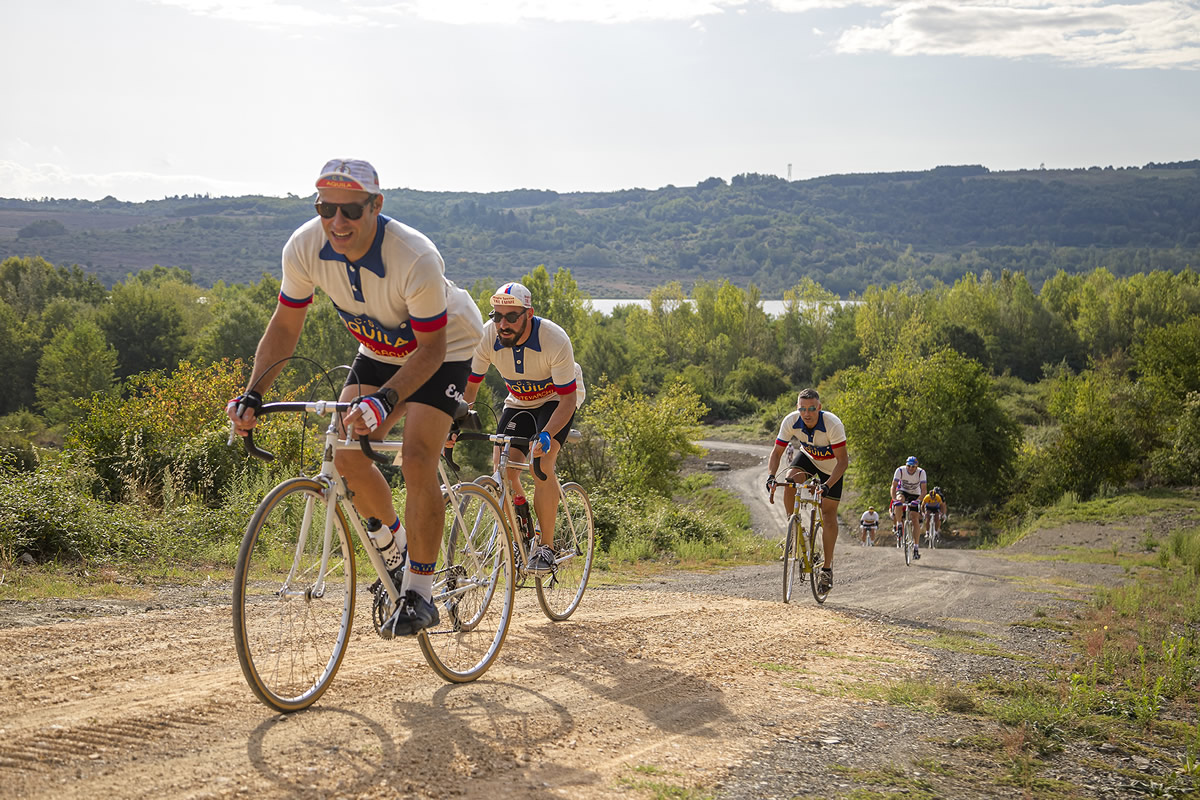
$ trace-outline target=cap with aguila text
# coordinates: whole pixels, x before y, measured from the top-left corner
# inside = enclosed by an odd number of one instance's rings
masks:
[[[509,282],[500,287],[491,298],[491,303],[494,307],[508,306],[532,308],[532,298],[530,290],[520,283],[514,282]]]
[[[379,178],[375,169],[368,161],[355,159],[333,159],[325,164],[315,184],[316,188],[333,188],[367,192],[371,194],[380,194]]]

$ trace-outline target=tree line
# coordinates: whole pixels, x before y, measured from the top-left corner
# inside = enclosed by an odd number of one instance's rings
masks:
[[[1001,522],[1066,496],[1087,497],[1127,486],[1193,484],[1200,479],[1200,274],[1190,269],[1117,276],[1101,267],[1081,276],[1059,272],[1036,288],[1021,272],[968,274],[951,284],[871,286],[848,302],[807,277],[784,292],[785,312],[772,318],[763,311],[759,290],[722,282],[668,283],[651,290],[649,306],[621,305],[609,316],[593,311],[570,271],[539,267],[519,277],[532,289],[536,310],[570,332],[590,393],[578,421],[587,439],[565,457],[566,470],[604,496],[617,486],[625,495],[670,498],[675,468],[702,424],[734,423],[769,442],[802,386],[817,386],[828,409],[846,421],[852,457],[851,482],[870,502],[883,503],[891,472],[908,454],[917,454],[933,480],[947,488],[955,505]],[[34,258],[9,258],[0,265],[0,357],[9,388],[0,398],[0,464],[10,479],[78,499],[78,514],[112,521],[110,505],[135,502],[159,511],[192,507],[189,525],[221,525],[247,508],[263,475],[225,446],[224,402],[240,390],[255,346],[276,303],[278,280],[200,287],[186,271],[159,267],[129,275],[108,290],[94,275]],[[355,345],[324,298],[310,312],[295,359],[275,387],[278,397],[334,393],[342,378],[324,371],[350,361]],[[0,508],[0,530],[18,531],[45,552],[64,548],[60,507],[43,520],[39,506],[19,491],[20,505]],[[282,429],[270,444],[301,459],[305,440],[303,428]],[[482,309],[498,281],[488,278],[470,286]],[[493,373],[484,400],[502,398],[502,385]]]

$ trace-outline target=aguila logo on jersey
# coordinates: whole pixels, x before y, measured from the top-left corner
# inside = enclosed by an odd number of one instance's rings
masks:
[[[801,443],[801,445],[811,458],[819,460],[827,459],[831,459],[835,457],[832,445],[818,446],[808,443]]]
[[[411,326],[407,321],[392,329],[385,328],[376,321],[364,315],[348,313],[339,309],[338,313],[352,335],[372,351],[386,356],[406,356],[416,349],[417,345]]]
[[[543,381],[521,380],[506,381],[507,388],[514,397],[521,400],[538,400],[555,394],[552,380],[548,379]]]

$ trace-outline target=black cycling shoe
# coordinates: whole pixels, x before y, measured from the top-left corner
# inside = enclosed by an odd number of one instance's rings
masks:
[[[421,630],[437,624],[441,618],[437,608],[432,602],[425,599],[415,590],[409,590],[404,595],[395,612],[382,626],[380,633],[383,638],[389,639],[395,636],[414,636]]]
[[[827,593],[833,588],[833,572],[831,568],[826,568],[822,567],[818,576],[817,588],[822,594]]]
[[[550,573],[554,569],[556,561],[554,551],[551,547],[544,545],[540,545],[533,553],[526,568],[527,573],[538,575],[542,575]]]
[[[918,548],[914,547],[912,556],[913,560],[920,560],[921,556]]]

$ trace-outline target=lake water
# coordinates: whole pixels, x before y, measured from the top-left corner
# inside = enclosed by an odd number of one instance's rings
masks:
[[[636,305],[646,309],[650,308],[649,299],[630,299],[594,299],[590,300],[593,309],[609,316],[617,305]],[[759,302],[767,315],[773,317],[781,316],[785,310],[785,303],[781,300],[764,300]]]

